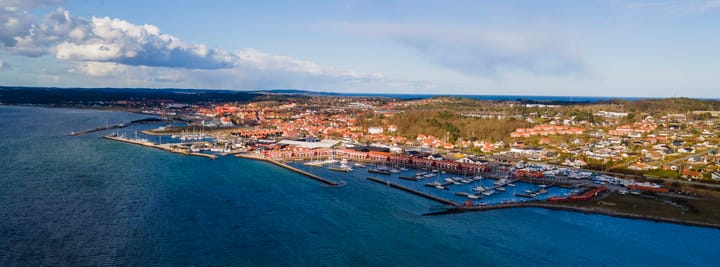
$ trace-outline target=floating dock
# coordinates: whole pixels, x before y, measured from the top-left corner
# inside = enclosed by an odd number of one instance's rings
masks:
[[[460,206],[460,204],[456,202],[445,199],[425,193],[406,187],[387,181],[373,177],[367,177],[366,179],[395,188],[426,198],[444,204],[455,206]]]

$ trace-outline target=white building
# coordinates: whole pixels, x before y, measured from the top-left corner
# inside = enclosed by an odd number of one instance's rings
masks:
[[[385,130],[381,127],[369,127],[368,129],[368,133],[371,134],[379,134],[383,133],[383,130]]]

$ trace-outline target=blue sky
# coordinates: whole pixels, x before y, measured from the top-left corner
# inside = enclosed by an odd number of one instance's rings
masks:
[[[344,92],[545,95],[719,97],[720,63],[720,0],[582,1],[188,1],[0,0],[0,85],[87,87],[215,88],[244,90],[289,88]]]

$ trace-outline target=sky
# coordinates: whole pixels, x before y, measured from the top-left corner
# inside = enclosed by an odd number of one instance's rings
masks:
[[[274,89],[301,89],[314,91],[424,94],[537,95],[720,98],[720,0],[489,1],[428,1],[418,0],[350,1],[208,1],[186,0],[163,1],[113,0],[0,0],[0,86],[195,88],[243,90]]]

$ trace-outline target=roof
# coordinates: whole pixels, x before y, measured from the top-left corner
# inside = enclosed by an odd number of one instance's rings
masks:
[[[329,148],[341,142],[339,140],[323,139],[322,141],[316,142],[295,141],[293,140],[283,140],[277,143],[282,144],[291,145],[300,147],[309,148]]]

